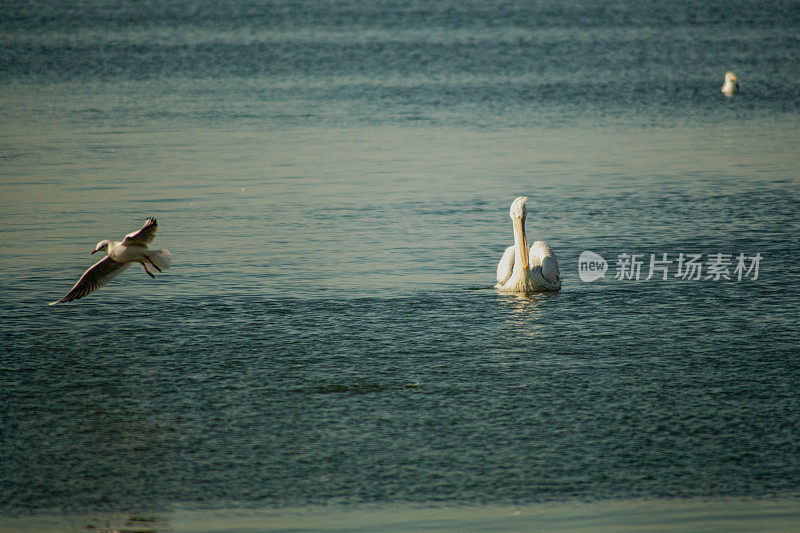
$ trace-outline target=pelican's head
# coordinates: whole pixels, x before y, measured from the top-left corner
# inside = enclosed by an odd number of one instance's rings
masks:
[[[510,209],[509,215],[512,220],[519,219],[525,219],[526,215],[526,204],[528,197],[524,196],[520,196],[515,199],[512,203]]]
[[[107,240],[103,240],[99,242],[98,243],[96,247],[92,252],[92,254],[93,254],[99,251],[104,251],[108,254],[108,247],[110,243],[111,242]]]
[[[736,76],[732,71],[728,71],[725,75],[725,79],[726,83],[738,81]]]
[[[515,243],[519,248],[518,250],[521,263],[526,271],[529,265],[529,255],[525,231],[526,205],[528,197],[522,196],[516,198],[511,205],[509,214],[514,227],[515,237]]]

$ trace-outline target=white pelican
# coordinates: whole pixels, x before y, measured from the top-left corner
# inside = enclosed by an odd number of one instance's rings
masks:
[[[65,297],[49,304],[53,305],[78,299],[101,287],[113,277],[135,262],[140,263],[145,272],[151,277],[156,278],[147,268],[148,262],[159,272],[169,267],[171,257],[168,250],[149,250],[148,245],[153,241],[157,228],[157,220],[151,217],[147,219],[144,225],[139,231],[127,234],[121,242],[113,242],[107,239],[100,241],[92,252],[105,251],[108,255],[87,270]]]
[[[561,287],[561,283],[558,264],[554,253],[549,245],[541,241],[535,241],[528,252],[525,226],[527,197],[518,197],[512,202],[509,214],[513,224],[515,244],[506,249],[497,267],[497,284],[495,288],[502,291],[528,294],[543,291],[558,291]]]
[[[739,88],[738,85],[738,80],[736,76],[733,72],[729,71],[725,74],[725,80],[724,84],[721,88],[721,92],[725,94],[727,97],[731,98],[738,93]]]

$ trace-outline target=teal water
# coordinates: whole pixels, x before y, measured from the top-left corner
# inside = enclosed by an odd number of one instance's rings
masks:
[[[798,211],[798,17],[795,3],[653,6],[468,3],[446,10],[424,3],[249,4],[143,3],[112,10],[102,3],[70,4],[16,4],[0,16],[0,292],[0,515],[240,507],[301,508],[311,505],[500,505],[630,499],[794,497],[800,481],[798,397]],[[91,264],[95,242],[134,231],[150,215],[160,219],[155,246],[172,250],[174,266],[154,281],[133,267],[96,293],[70,305],[50,307]],[[519,298],[493,291],[495,263],[513,239],[507,205],[519,194],[529,195],[528,237],[554,246],[565,285],[559,294]],[[763,255],[757,279],[643,280],[614,280],[615,260],[624,254]],[[578,258],[584,249],[600,253],[611,265],[605,278],[588,284],[579,278]],[[741,94],[729,100],[718,91],[728,68],[740,74]]]

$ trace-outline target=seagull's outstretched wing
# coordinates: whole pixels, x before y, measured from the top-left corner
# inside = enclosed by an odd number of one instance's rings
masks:
[[[131,264],[118,262],[107,256],[99,261],[87,270],[66,296],[57,301],[49,303],[52,305],[63,302],[67,302],[78,299],[101,287],[113,277],[129,266]]]
[[[148,246],[154,239],[157,228],[157,219],[150,217],[146,221],[143,227],[136,232],[131,233],[125,236],[124,240],[122,242],[123,245],[134,246],[136,245],[141,246]]]

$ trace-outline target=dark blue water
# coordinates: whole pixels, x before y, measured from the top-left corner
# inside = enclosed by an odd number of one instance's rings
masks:
[[[10,3],[0,13],[0,415],[0,514],[168,509],[175,505],[213,508],[376,503],[460,504],[691,497],[759,498],[796,495],[800,482],[799,231],[800,3],[695,3],[315,2],[271,2]],[[69,305],[50,307],[89,265],[95,242],[134,231],[150,215],[160,219],[155,246],[172,250],[174,266],[154,281],[133,267],[96,293]],[[546,239],[557,252],[565,285],[561,293],[518,298],[493,291],[495,264],[512,239],[507,206],[519,194],[529,194],[528,240]],[[623,253],[677,257],[679,253],[763,255],[758,278],[687,281],[675,278],[634,281],[614,280],[615,260]],[[578,257],[586,249],[600,254],[611,264],[605,279],[586,284],[578,276]],[[730,100],[719,92],[726,69],[738,73],[742,92]]]
[[[46,507],[159,507],[170,501],[219,506],[232,503],[281,505],[327,502],[503,502],[585,498],[774,495],[797,489],[798,365],[793,319],[781,320],[764,310],[776,296],[765,287],[720,298],[717,291],[699,289],[663,303],[663,292],[621,289],[514,300],[480,293],[436,294],[406,298],[298,301],[211,297],[158,305],[75,306],[40,335],[11,326],[9,356],[4,363],[4,508],[10,510]],[[112,341],[118,335],[135,348]]]
[[[277,124],[420,122],[427,124],[494,125],[569,124],[582,121],[664,123],[682,117],[713,121],[731,114],[718,98],[725,70],[740,72],[742,94],[736,113],[767,116],[800,110],[800,94],[795,77],[800,68],[800,10],[797,2],[625,2],[597,4],[593,2],[462,2],[444,5],[437,2],[225,2],[188,1],[111,4],[104,2],[15,2],[0,15],[0,80],[15,85],[63,83],[62,90],[83,92],[92,101],[112,90],[117,97],[88,106],[71,118],[129,124],[145,121],[271,122]]]

